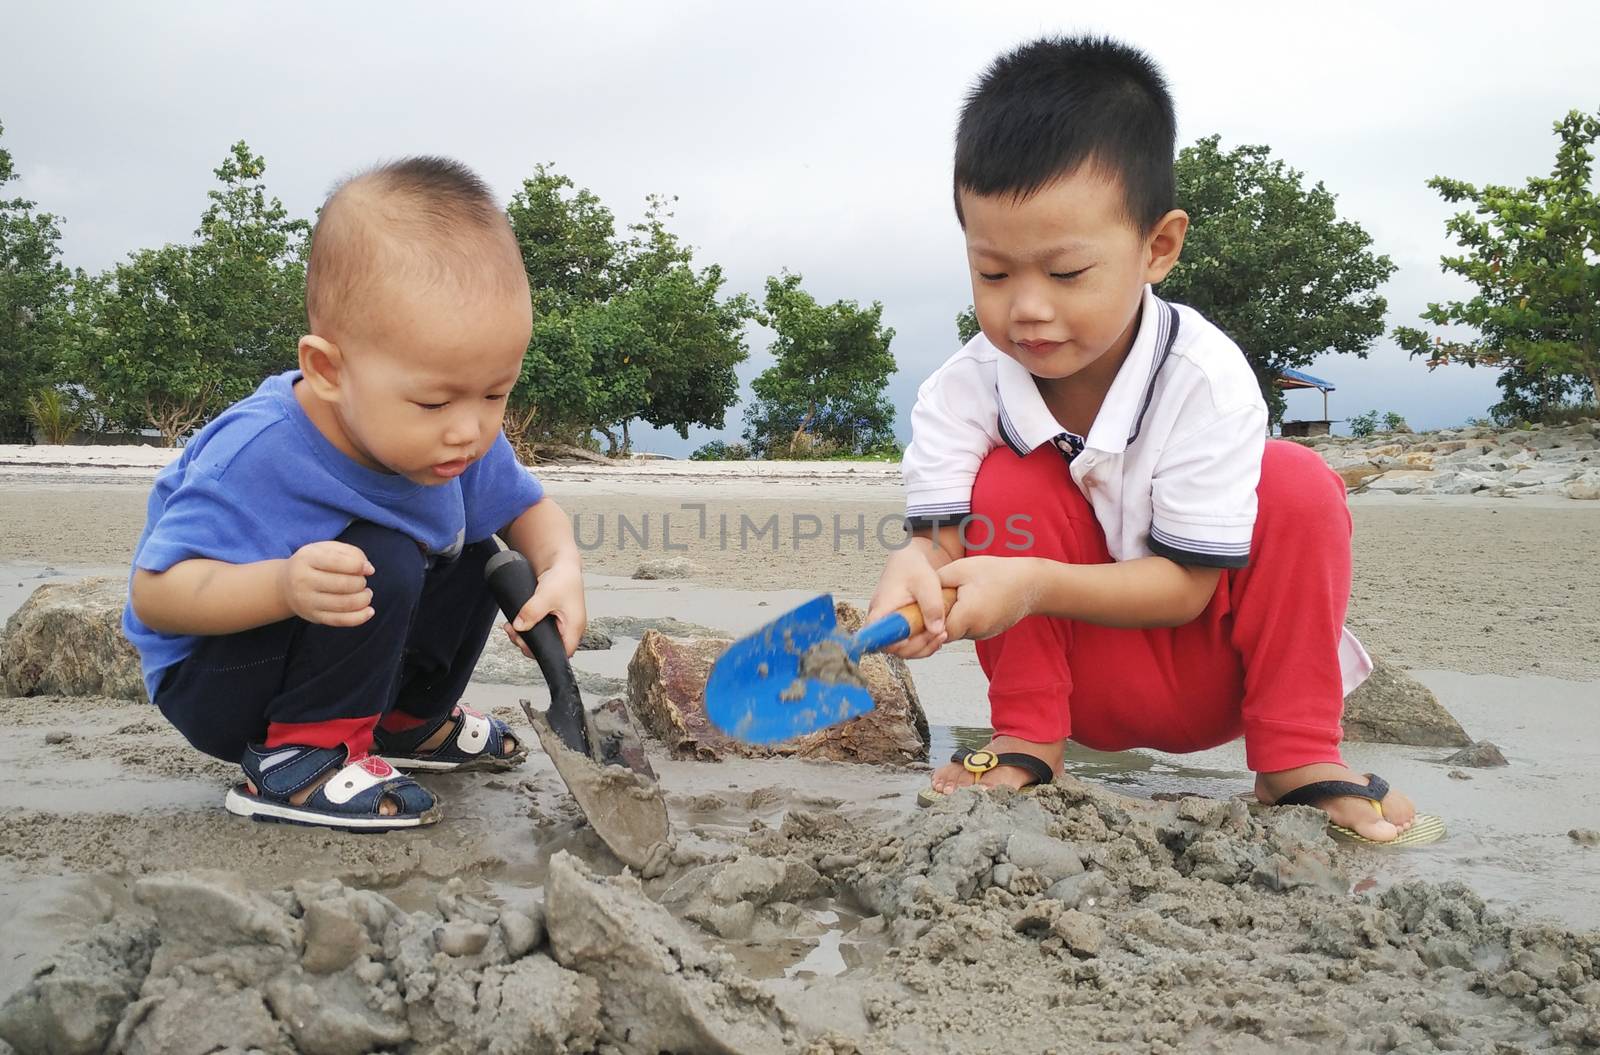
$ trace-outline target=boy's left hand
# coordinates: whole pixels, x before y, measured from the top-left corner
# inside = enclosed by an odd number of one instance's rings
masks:
[[[973,556],[954,560],[938,570],[942,587],[957,589],[958,597],[946,615],[946,629],[950,638],[983,639],[1000,634],[1034,611],[1042,572],[1036,558],[1014,557]]]
[[[532,628],[548,615],[554,613],[566,653],[570,657],[576,650],[586,627],[587,617],[581,566],[574,562],[560,562],[538,574],[535,592],[513,621],[504,624],[505,632],[523,653],[532,659],[532,652],[521,639],[520,632]]]

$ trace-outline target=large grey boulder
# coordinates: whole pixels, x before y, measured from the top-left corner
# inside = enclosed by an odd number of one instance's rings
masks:
[[[1385,743],[1435,747],[1470,745],[1473,741],[1459,723],[1439,702],[1434,693],[1408,674],[1380,660],[1375,660],[1373,672],[1363,684],[1346,698],[1343,721],[1346,741]]]
[[[24,696],[54,694],[73,696],[102,695],[143,702],[147,700],[137,653],[121,632],[121,617],[126,598],[126,581],[116,577],[93,577],[71,583],[51,583],[39,586],[7,623],[0,639],[0,696]]]

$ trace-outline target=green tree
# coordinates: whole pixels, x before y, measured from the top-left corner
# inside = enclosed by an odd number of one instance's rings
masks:
[[[1191,224],[1181,259],[1162,285],[1162,296],[1196,308],[1237,342],[1257,375],[1273,421],[1281,419],[1285,399],[1274,383],[1280,368],[1305,366],[1320,355],[1334,351],[1364,358],[1384,329],[1385,299],[1375,291],[1396,269],[1387,256],[1372,253],[1372,239],[1359,224],[1338,217],[1334,197],[1320,181],[1307,188],[1302,173],[1271,157],[1268,146],[1244,145],[1224,153],[1214,135],[1182,149],[1176,163],[1178,204],[1190,214]]]
[[[629,425],[636,419],[686,435],[691,426],[721,427],[738,394],[735,367],[748,356],[743,329],[755,312],[747,296],[721,297],[724,278],[717,265],[695,270],[692,249],[669,230],[670,200],[655,196],[648,198],[645,218],[619,237],[612,213],[591,193],[542,165],[509,204],[508,213],[528,270],[537,319],[511,413],[512,431],[525,439],[580,443],[591,430],[602,432],[612,455],[629,449]]]
[[[263,185],[264,161],[240,141],[215,172],[222,186],[207,193],[210,203],[196,231],[196,243],[138,251],[103,275],[82,283],[79,290],[80,350],[75,371],[93,396],[96,409],[109,423],[131,428],[152,427],[171,445],[230,403],[250,393],[267,375],[293,366],[297,339],[304,329],[304,260],[309,224],[289,217],[280,200],[268,196]]]
[[[746,409],[746,439],[758,457],[792,457],[808,453],[842,453],[863,454],[893,442],[894,410],[884,391],[896,365],[889,348],[895,332],[881,324],[882,305],[878,301],[865,308],[845,299],[824,306],[801,287],[802,275],[787,273],[767,279],[763,322],[777,333],[771,347],[776,362],[753,381],[754,400]]]
[[[963,347],[974,338],[981,330],[973,304],[969,306],[958,314],[955,321],[959,342]]]
[[[0,443],[23,440],[31,436],[29,406],[46,389],[54,389],[62,380],[61,360],[64,350],[66,311],[73,275],[61,261],[59,217],[38,210],[35,201],[0,197],[0,379]],[[0,147],[0,190],[17,178],[11,153]]]
[[[1441,258],[1442,271],[1463,277],[1479,289],[1471,299],[1430,304],[1421,318],[1437,326],[1464,325],[1478,331],[1475,340],[1454,341],[1410,327],[1396,329],[1396,340],[1414,356],[1426,356],[1430,369],[1450,363],[1503,368],[1499,383],[1507,399],[1494,409],[1497,418],[1528,417],[1565,398],[1600,398],[1600,197],[1594,188],[1593,147],[1600,134],[1600,115],[1573,110],[1553,125],[1560,140],[1551,176],[1530,178],[1524,187],[1479,186],[1442,176],[1428,182],[1448,203],[1470,202],[1474,209],[1456,214],[1445,224],[1463,253]]]

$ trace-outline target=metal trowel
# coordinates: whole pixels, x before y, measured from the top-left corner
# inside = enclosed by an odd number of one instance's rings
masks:
[[[585,708],[553,614],[520,635],[541,669],[552,698],[548,710],[540,713],[526,700],[519,701],[543,747],[591,826],[619,860],[648,877],[663,872],[671,847],[669,822],[664,799],[633,724],[619,700],[592,713]],[[507,619],[514,619],[535,591],[536,577],[523,555],[508,548],[488,559],[484,572],[490,591]]]

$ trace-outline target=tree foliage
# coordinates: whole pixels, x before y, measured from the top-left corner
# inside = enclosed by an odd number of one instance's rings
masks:
[[[1470,299],[1429,304],[1421,318],[1437,326],[1462,325],[1477,331],[1474,339],[1457,341],[1409,327],[1396,329],[1396,340],[1414,356],[1426,356],[1430,369],[1450,363],[1503,368],[1499,383],[1505,398],[1494,410],[1498,419],[1529,417],[1567,399],[1600,397],[1600,196],[1595,190],[1593,146],[1600,135],[1600,115],[1573,110],[1553,126],[1560,141],[1550,176],[1530,178],[1523,187],[1483,186],[1441,176],[1428,182],[1448,203],[1470,203],[1473,208],[1454,215],[1445,226],[1463,252],[1441,258],[1442,271],[1463,277],[1479,289]]]
[[[0,442],[15,442],[31,435],[29,405],[64,380],[61,361],[65,337],[65,316],[73,275],[61,261],[59,217],[38,210],[35,201],[3,195],[7,184],[18,178],[11,153],[0,147],[0,380]]]
[[[111,424],[129,428],[154,427],[170,445],[235,400],[251,392],[266,376],[294,365],[297,340],[304,328],[304,260],[309,224],[290,217],[280,201],[264,191],[264,160],[240,141],[215,173],[222,186],[207,193],[210,201],[196,231],[196,243],[140,250],[106,273],[81,285],[79,296],[80,339],[76,373],[94,397],[96,410]]]
[[[1372,239],[1358,223],[1338,217],[1333,196],[1320,181],[1306,188],[1302,173],[1271,157],[1268,146],[1244,145],[1224,153],[1213,135],[1181,150],[1176,163],[1178,204],[1190,214],[1191,224],[1180,262],[1162,284],[1162,296],[1195,307],[1239,344],[1256,374],[1274,421],[1282,417],[1283,395],[1274,382],[1280,368],[1305,366],[1325,352],[1348,353],[1363,358],[1382,332],[1386,300],[1375,291],[1396,270],[1387,256],[1372,253]]]
[[[715,264],[696,271],[692,250],[668,229],[671,200],[652,195],[644,219],[619,236],[613,214],[591,192],[542,164],[514,197],[507,210],[529,274],[536,320],[522,374],[513,396],[512,419],[529,438],[578,441],[593,428],[605,435],[612,454],[628,448],[628,425],[636,419],[686,435],[692,425],[720,428],[738,396],[735,367],[748,356],[743,329],[755,312],[746,296],[722,297],[723,273]]]
[[[889,348],[895,331],[881,324],[882,304],[876,301],[864,308],[849,299],[823,305],[801,287],[802,275],[788,273],[767,279],[763,322],[777,333],[771,347],[776,362],[753,381],[754,400],[747,408],[745,438],[758,457],[793,457],[813,453],[865,454],[893,443],[894,410],[884,391],[896,365]]]
[[[976,314],[975,306],[970,305],[956,316],[955,323],[959,342],[963,347],[974,338],[981,330]]]

